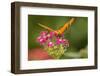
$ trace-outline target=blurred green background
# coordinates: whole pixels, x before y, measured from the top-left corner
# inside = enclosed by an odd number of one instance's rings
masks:
[[[88,45],[88,18],[86,17],[76,17],[76,20],[68,30],[66,30],[66,32],[64,34],[65,38],[69,40],[69,45],[70,43],[69,47],[61,58],[62,59],[66,59],[81,58],[86,58],[88,57],[87,53],[88,51],[88,47],[87,49]],[[49,27],[56,30],[57,29],[58,29],[63,26],[66,22],[72,18],[71,16],[54,16],[38,15],[28,15],[28,48],[29,50],[34,48],[41,47],[41,48],[43,47],[38,44],[40,43],[37,43],[36,38],[40,35],[38,34],[42,31],[45,31],[45,29],[44,29],[37,24],[40,23]]]

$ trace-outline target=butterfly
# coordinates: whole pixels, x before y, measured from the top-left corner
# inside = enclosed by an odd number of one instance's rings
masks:
[[[62,27],[57,30],[55,30],[49,27],[42,24],[38,23],[38,25],[45,29],[49,31],[55,32],[57,35],[61,35],[74,23],[75,19],[76,18],[71,18],[70,20],[65,23]]]

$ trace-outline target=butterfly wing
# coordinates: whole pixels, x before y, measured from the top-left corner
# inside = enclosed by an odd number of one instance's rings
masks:
[[[71,18],[70,20],[63,25],[64,26],[59,29],[56,31],[60,34],[63,34],[65,30],[67,30],[72,24],[75,20],[75,18]]]

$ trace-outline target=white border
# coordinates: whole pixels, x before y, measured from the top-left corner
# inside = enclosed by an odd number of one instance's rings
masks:
[[[94,11],[84,10],[78,10],[74,9],[76,10],[70,9],[59,9],[59,10],[56,8],[50,9],[52,8],[47,8],[31,7],[21,7],[20,12],[20,18],[21,16],[20,23],[21,21],[20,26],[20,45],[21,43],[20,48],[20,68],[21,70],[30,69],[35,69],[50,68],[68,67],[83,66],[87,66],[94,65]],[[88,59],[72,59],[56,60],[51,60],[35,61],[28,61],[28,14],[39,15],[46,15],[67,16],[88,17]]]

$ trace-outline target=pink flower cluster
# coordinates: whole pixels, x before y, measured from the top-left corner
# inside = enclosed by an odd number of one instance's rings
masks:
[[[37,41],[42,45],[44,45],[50,47],[56,46],[62,44],[64,48],[65,47],[67,46],[68,48],[69,44],[69,43],[67,39],[63,39],[65,38],[63,36],[65,35],[57,36],[58,35],[54,32],[49,32],[49,33],[45,31],[43,31],[41,32],[39,37],[37,37]]]

